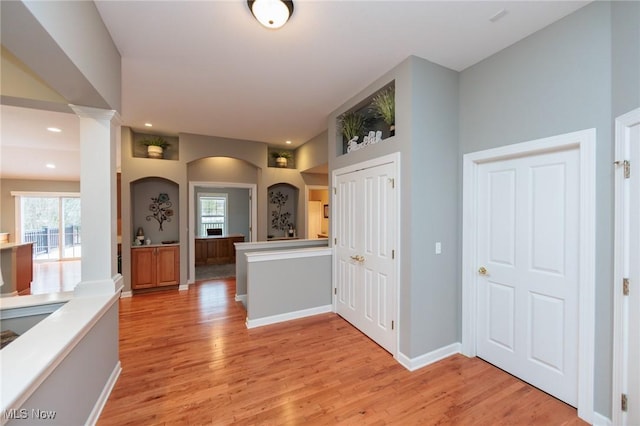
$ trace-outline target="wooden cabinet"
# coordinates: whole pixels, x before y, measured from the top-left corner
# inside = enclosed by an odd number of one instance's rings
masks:
[[[218,237],[196,238],[195,241],[195,266],[218,264],[222,264],[235,263],[235,248],[234,243],[239,242],[244,242],[244,236],[240,235],[234,235],[230,236]]]
[[[10,243],[0,244],[0,270],[3,275],[4,285],[2,288],[3,295],[30,294],[30,288],[33,278],[33,242],[28,243]]]
[[[174,285],[179,284],[180,267],[179,266],[179,245],[173,245],[171,246],[161,246],[132,248],[132,289],[142,289]]]

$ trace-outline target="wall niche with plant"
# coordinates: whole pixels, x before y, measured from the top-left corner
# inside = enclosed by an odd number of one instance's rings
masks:
[[[268,151],[269,158],[268,161],[268,167],[284,168],[295,169],[294,155],[293,151],[284,149],[273,148],[269,148]]]
[[[337,128],[342,137],[343,155],[379,142],[395,135],[395,79],[365,99],[354,107],[340,115],[337,120]]]
[[[179,160],[179,138],[167,136],[138,133],[133,132],[132,156],[138,158],[145,158],[171,160]]]

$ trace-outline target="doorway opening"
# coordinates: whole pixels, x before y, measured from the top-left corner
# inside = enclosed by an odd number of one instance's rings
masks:
[[[189,284],[203,280],[235,277],[235,243],[255,241],[257,225],[256,220],[257,215],[256,184],[222,182],[189,182]]]
[[[323,239],[328,238],[329,226],[329,192],[327,186],[313,185],[308,185],[306,196],[307,197],[306,208],[307,239]]]

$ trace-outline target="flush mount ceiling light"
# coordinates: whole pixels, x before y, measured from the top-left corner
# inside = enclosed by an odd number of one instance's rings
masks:
[[[294,8],[293,1],[279,0],[246,0],[249,8],[256,19],[264,26],[271,29],[277,29],[283,26],[288,20],[293,13]]]

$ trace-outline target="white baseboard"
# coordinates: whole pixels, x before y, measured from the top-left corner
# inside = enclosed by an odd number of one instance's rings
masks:
[[[414,371],[418,369],[436,362],[447,357],[461,352],[461,343],[457,342],[452,344],[419,356],[415,358],[410,358],[400,352],[396,358],[398,362],[410,371]]]
[[[119,360],[115,367],[105,385],[85,424],[86,425],[94,425],[96,424],[103,409],[117,381],[122,369],[120,361]]]
[[[241,302],[245,307],[246,309],[247,303],[247,294],[244,294],[240,295],[236,294],[235,297],[235,301],[237,302]]]
[[[249,320],[247,317],[246,324],[247,328],[253,328],[272,324],[306,317],[324,313],[332,312],[332,305],[327,305],[306,309],[293,312],[266,317]]]
[[[189,289],[189,284],[180,284],[178,288],[179,291],[185,291]]]
[[[600,413],[594,412],[593,419],[593,426],[612,426],[612,420],[608,418]]]
[[[132,291],[125,291],[121,292],[121,298],[131,298],[132,296]]]

